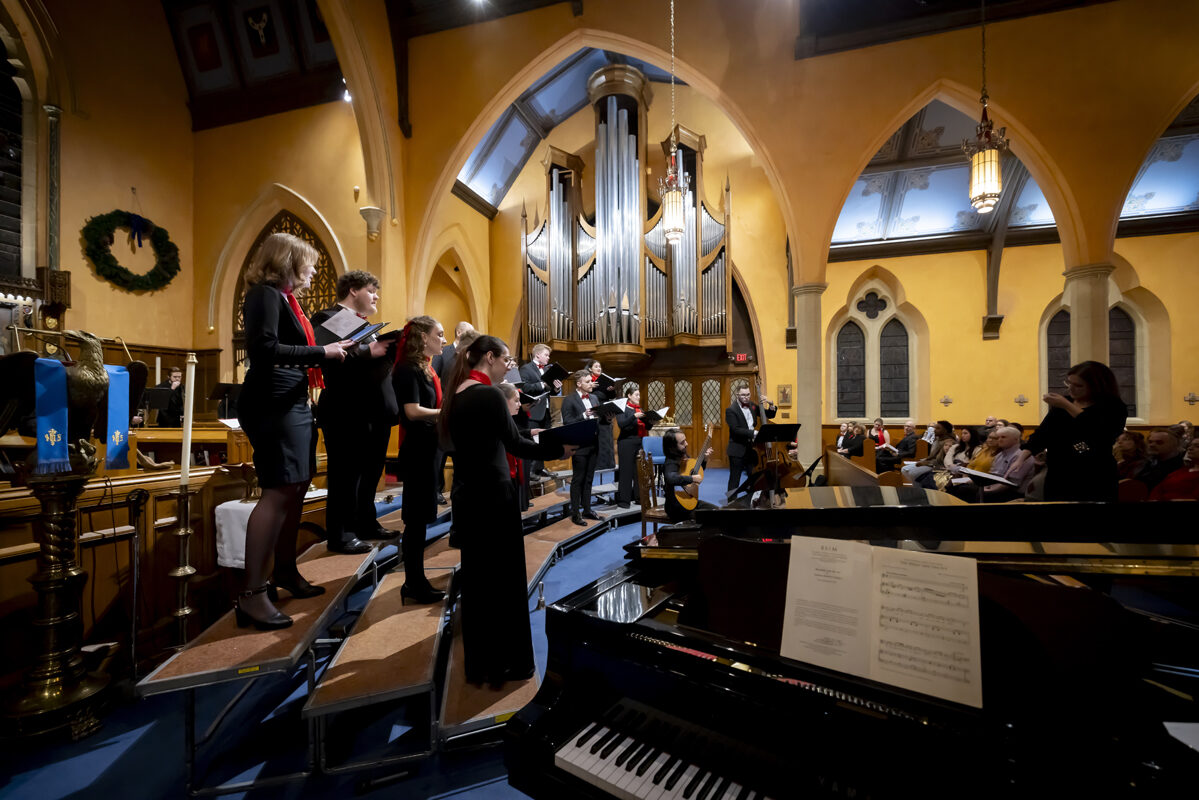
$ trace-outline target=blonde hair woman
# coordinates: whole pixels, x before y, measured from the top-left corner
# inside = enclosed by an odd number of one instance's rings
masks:
[[[236,599],[237,625],[266,629],[286,627],[293,621],[271,603],[280,587],[299,598],[322,594],[324,587],[314,587],[301,576],[296,565],[296,539],[303,498],[312,477],[315,451],[314,421],[309,399],[309,388],[323,386],[319,365],[326,359],[344,360],[346,342],[317,347],[311,326],[294,295],[309,287],[319,255],[312,246],[291,234],[277,233],[268,236],[254,255],[246,274],[247,289],[243,307],[249,367],[238,402],[238,418],[253,447],[253,458],[262,495],[247,522],[245,562],[246,587]],[[266,581],[274,553],[273,586]]]

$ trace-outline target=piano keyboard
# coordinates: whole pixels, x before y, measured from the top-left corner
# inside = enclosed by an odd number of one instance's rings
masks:
[[[635,701],[623,700],[607,711],[602,718],[585,725],[556,750],[554,758],[556,766],[615,797],[631,800],[771,800],[765,794],[738,783],[723,773],[722,765],[737,758],[740,744]]]

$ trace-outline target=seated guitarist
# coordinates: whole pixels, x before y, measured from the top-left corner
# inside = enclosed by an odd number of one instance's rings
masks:
[[[681,430],[672,428],[663,438],[664,474],[666,488],[665,499],[665,510],[672,523],[694,519],[694,511],[689,511],[682,506],[674,493],[685,486],[702,484],[703,480],[703,473],[692,476],[683,473],[684,467],[688,459],[686,434]],[[697,504],[697,508],[716,508],[713,504],[700,500]],[[706,459],[714,452],[711,447],[700,457]]]

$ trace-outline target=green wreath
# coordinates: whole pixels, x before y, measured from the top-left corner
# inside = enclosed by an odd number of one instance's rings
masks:
[[[167,229],[152,224],[148,219],[126,211],[117,210],[90,218],[82,230],[86,255],[100,276],[119,287],[129,291],[155,291],[166,287],[181,269],[178,248],[170,239]],[[155,266],[146,274],[136,274],[121,266],[110,250],[115,240],[114,235],[117,228],[128,228],[140,245],[142,236],[148,235],[155,257]]]

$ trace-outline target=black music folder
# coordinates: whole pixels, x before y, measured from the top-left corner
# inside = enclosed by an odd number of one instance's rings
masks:
[[[556,362],[552,362],[546,366],[541,376],[541,382],[548,384],[552,384],[554,380],[564,381],[570,377],[570,373]]]
[[[596,389],[607,394],[619,384],[624,382],[627,378],[615,378],[602,372],[595,381]]]
[[[598,437],[598,421],[594,419],[587,419],[567,425],[546,429],[539,436],[539,441],[552,440],[564,445],[587,446],[596,444]]]
[[[670,407],[667,406],[660,409],[652,410],[643,409],[644,416],[642,421],[648,426],[651,426],[667,416]]]
[[[359,342],[385,327],[388,323],[371,323],[364,320],[351,310],[344,308],[314,328],[314,338],[317,345],[325,346],[339,341],[348,340]]]
[[[523,387],[524,383],[519,372],[519,368],[511,368],[505,375],[502,382],[508,383],[519,389]]]
[[[519,389],[519,401],[522,406],[529,405],[534,405],[549,394],[546,392],[536,395],[531,395]]]

